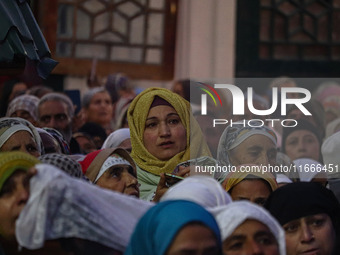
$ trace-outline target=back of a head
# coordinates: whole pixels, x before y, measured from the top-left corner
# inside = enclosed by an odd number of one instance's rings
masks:
[[[79,163],[68,156],[63,154],[53,153],[49,153],[51,154],[46,154],[39,157],[40,161],[44,163],[53,165],[70,175],[70,176],[78,178],[84,178],[84,176],[82,172],[81,166]]]
[[[194,202],[206,208],[210,208],[223,205],[229,204],[232,200],[230,196],[222,187],[216,180],[211,177],[207,176],[201,176],[197,175],[195,176],[191,176],[186,178],[182,181],[172,187],[170,187],[166,193],[162,196],[161,201],[174,200],[186,200]]]

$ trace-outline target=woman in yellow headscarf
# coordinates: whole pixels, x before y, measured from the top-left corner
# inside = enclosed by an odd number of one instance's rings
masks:
[[[268,172],[264,167],[260,165],[250,164],[244,164],[236,167],[234,171],[229,173],[226,178],[222,185],[225,189],[230,195],[233,200],[248,200],[261,206],[263,206],[270,194],[278,188],[278,186],[275,177],[272,173]]]
[[[172,173],[179,163],[195,158],[211,155],[198,124],[191,113],[190,103],[178,95],[166,89],[160,88],[149,88],[138,95],[132,102],[128,111],[128,121],[131,137],[132,151],[131,155],[137,165],[137,174],[138,180],[141,185],[140,191],[142,199],[151,200],[159,182],[161,173]]]

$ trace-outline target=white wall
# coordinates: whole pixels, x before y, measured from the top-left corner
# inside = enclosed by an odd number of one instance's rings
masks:
[[[175,75],[175,79],[185,78],[200,79],[221,79],[234,77],[235,40],[236,14],[236,0],[180,0],[177,34],[176,54]]]

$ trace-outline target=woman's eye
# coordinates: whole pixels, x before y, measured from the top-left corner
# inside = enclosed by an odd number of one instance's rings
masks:
[[[120,168],[112,168],[114,169],[110,170],[109,175],[111,178],[120,178],[122,171],[124,170]]]
[[[308,224],[314,225],[312,226],[318,227],[323,225],[325,221],[325,219],[321,219],[321,218],[319,219],[311,219],[310,223]]]
[[[270,245],[274,243],[275,243],[275,242],[274,238],[273,238],[269,236],[264,236],[266,237],[259,238],[258,243],[261,244],[266,245]]]
[[[118,173],[114,171],[110,172],[109,176],[112,178],[119,178],[119,173]]]
[[[313,223],[314,226],[319,226],[323,225],[324,221],[325,220],[315,220]]]
[[[177,124],[181,121],[178,119],[170,119],[169,122],[171,124]]]
[[[298,225],[296,224],[289,224],[291,225],[284,226],[284,230],[289,233],[295,232],[298,228]]]
[[[241,242],[233,242],[235,243],[231,243],[228,247],[227,250],[238,250],[242,248],[243,243]]]
[[[249,152],[249,155],[252,157],[256,157],[260,154],[258,152],[254,151],[253,152]]]
[[[152,128],[156,126],[158,124],[155,122],[149,122],[151,123],[146,123],[146,128]]]
[[[308,138],[310,139],[307,139],[307,143],[311,143],[310,144],[315,142],[316,141],[312,138]]]
[[[36,147],[32,145],[28,145],[27,148],[27,149],[29,152],[33,152],[37,151],[37,148]]]
[[[293,145],[297,144],[297,141],[295,140],[291,140],[293,141],[289,141],[288,144],[289,145]]]

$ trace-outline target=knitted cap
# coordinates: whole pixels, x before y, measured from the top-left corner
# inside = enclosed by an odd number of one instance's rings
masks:
[[[27,170],[40,162],[38,159],[30,155],[30,154],[18,151],[14,151],[16,152],[1,152],[0,155],[0,192],[3,186],[3,185],[8,178],[17,170],[23,170],[27,171]]]

